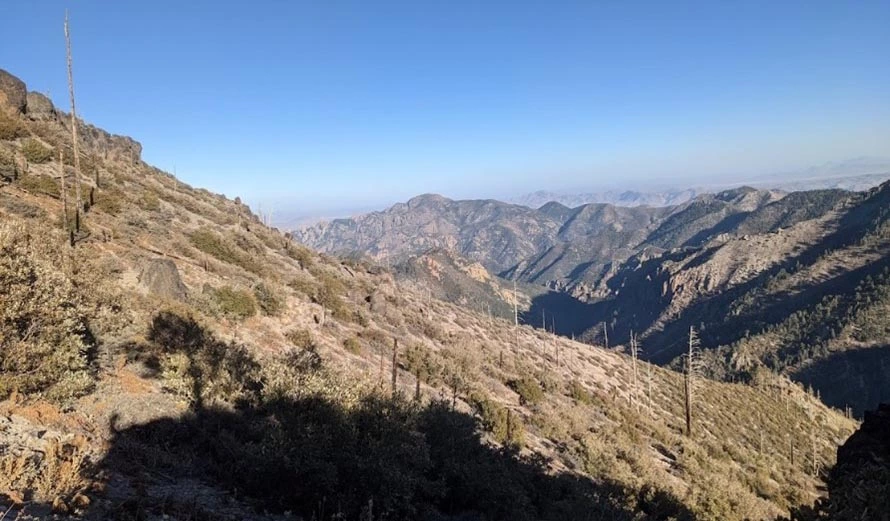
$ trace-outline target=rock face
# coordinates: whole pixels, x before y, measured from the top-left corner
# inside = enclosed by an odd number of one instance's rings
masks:
[[[169,298],[180,301],[185,301],[188,294],[188,290],[181,280],[178,270],[173,260],[167,259],[156,258],[148,261],[139,276],[139,281],[153,294]]]
[[[0,109],[20,113],[25,111],[27,104],[27,91],[25,83],[16,77],[4,70],[0,68]]]
[[[60,118],[70,118],[57,110],[50,99],[42,94],[35,92],[28,92],[26,84],[16,77],[4,70],[0,69],[0,110],[25,114],[33,120],[44,120]],[[123,160],[133,162],[141,161],[142,145],[130,137],[111,134],[94,126],[81,122],[80,134],[85,152],[97,155],[107,160]]]
[[[32,119],[52,119],[57,116],[55,108],[51,100],[44,95],[36,92],[27,92],[27,115]]]
[[[130,137],[111,134],[91,125],[82,125],[80,132],[83,139],[89,151],[107,160],[123,160],[132,162],[136,162],[140,161],[142,148],[141,144]]]

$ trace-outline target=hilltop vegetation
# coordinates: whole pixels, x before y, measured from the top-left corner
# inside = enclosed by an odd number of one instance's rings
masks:
[[[85,518],[279,519],[291,514],[306,519],[728,519],[770,519],[816,501],[821,470],[833,466],[835,448],[857,425],[786,379],[766,373],[753,385],[698,381],[694,436],[685,436],[682,375],[613,351],[575,342],[435,298],[398,281],[388,269],[313,253],[279,231],[266,226],[239,201],[188,186],[141,161],[137,142],[85,126],[80,148],[89,167],[76,172],[65,158],[70,118],[43,103],[38,113],[28,103],[2,108],[9,123],[0,148],[14,174],[0,180],[0,331],[3,335],[0,435],[0,500],[23,519],[57,514]],[[70,212],[75,207],[71,187],[82,184],[81,228],[63,210],[62,175]],[[51,161],[30,162],[22,148],[29,139],[53,150]],[[58,184],[59,193],[34,189],[35,177]]]

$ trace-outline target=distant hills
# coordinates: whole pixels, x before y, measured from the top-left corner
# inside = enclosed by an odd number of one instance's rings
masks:
[[[739,181],[708,184],[691,183],[687,186],[680,185],[669,187],[622,189],[618,188],[591,192],[587,191],[553,191],[541,190],[505,199],[505,201],[533,208],[538,208],[550,202],[556,202],[571,208],[592,203],[600,203],[621,206],[668,206],[682,204],[693,199],[698,195],[745,186],[791,192],[829,188],[856,191],[865,190],[890,179],[890,158],[872,157],[861,157],[832,162],[798,171],[765,176],[757,176]]]

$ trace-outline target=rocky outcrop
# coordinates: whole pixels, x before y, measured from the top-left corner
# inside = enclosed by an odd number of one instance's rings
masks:
[[[16,77],[4,70],[0,68],[0,108],[8,112],[23,113],[27,105],[27,89],[25,83]]]
[[[57,115],[55,108],[51,100],[46,96],[37,92],[27,92],[27,105],[26,109],[28,117],[34,120],[56,119]]]
[[[86,146],[88,151],[99,156],[106,160],[119,160],[133,162],[137,162],[141,160],[142,145],[130,137],[111,134],[103,130],[91,125],[83,125],[80,130],[82,138]]]
[[[63,113],[55,108],[51,100],[46,96],[37,92],[28,92],[26,84],[16,77],[4,70],[0,69],[0,109],[10,112],[25,114],[32,120],[40,121],[57,120],[66,125],[70,124],[70,116]],[[91,125],[81,122],[80,135],[84,152],[98,156],[106,160],[137,162],[141,160],[142,145],[130,137],[112,134]]]

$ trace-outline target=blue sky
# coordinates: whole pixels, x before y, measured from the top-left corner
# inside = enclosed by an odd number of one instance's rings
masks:
[[[32,90],[49,92],[56,104],[67,108],[62,23],[65,7],[70,8],[79,112],[86,120],[117,133],[131,135],[144,145],[144,159],[194,185],[299,214],[401,201],[421,192],[438,192],[453,197],[503,196],[539,189],[559,190],[621,184],[668,183],[690,179],[713,181],[792,169],[862,155],[890,155],[890,2],[714,2],[332,1],[117,1],[0,0],[0,66],[24,79]]]

